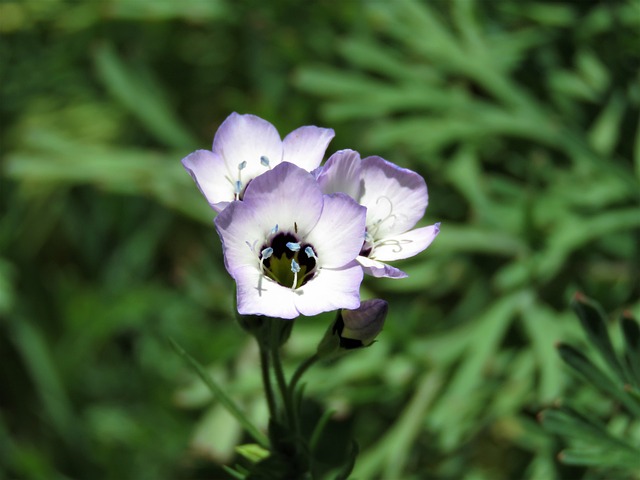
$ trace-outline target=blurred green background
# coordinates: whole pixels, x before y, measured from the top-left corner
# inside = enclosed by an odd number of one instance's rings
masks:
[[[255,347],[233,320],[234,285],[224,268],[212,212],[179,162],[194,149],[209,148],[216,128],[231,111],[256,114],[274,123],[282,135],[309,123],[336,129],[328,154],[343,147],[381,156],[424,175],[431,201],[422,225],[442,221],[441,235],[424,254],[397,264],[411,275],[406,281],[366,279],[362,294],[388,299],[391,313],[378,343],[335,364],[316,367],[307,375],[308,392],[320,407],[337,410],[331,426],[335,448],[326,448],[326,457],[341,456],[340,441],[352,434],[362,446],[354,479],[495,479],[626,478],[626,474],[561,465],[555,458],[563,443],[541,429],[534,415],[558,398],[569,396],[605,422],[615,414],[613,404],[568,375],[553,346],[560,339],[587,344],[567,305],[577,289],[598,300],[614,318],[625,308],[640,316],[640,1],[368,0],[328,1],[260,0],[1,0],[0,5],[1,176],[0,259],[0,478],[33,479],[101,478],[120,479],[227,478],[219,465],[235,461],[233,446],[244,439],[240,428],[195,379],[167,342],[169,336],[202,362],[259,423],[266,420]],[[290,369],[313,351],[332,316],[298,320],[284,356]]]

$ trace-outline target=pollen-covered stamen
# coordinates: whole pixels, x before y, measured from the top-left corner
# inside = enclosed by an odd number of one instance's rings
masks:
[[[260,159],[260,164],[270,169],[270,163],[269,158],[265,156],[261,156]]]
[[[309,259],[314,259],[317,263],[317,257],[311,246],[307,246],[304,250],[305,253]]]
[[[260,263],[260,269],[263,274],[264,272],[264,261],[268,259],[272,256],[273,252],[273,248],[269,247],[265,247],[261,252]]]
[[[293,289],[300,288],[315,276],[317,272],[317,258],[312,245],[301,242],[299,237],[293,232],[279,232],[275,234],[271,233],[266,237],[261,249],[260,266],[262,274],[281,285]]]
[[[294,242],[288,242],[287,244],[286,242],[286,247],[290,250],[294,252],[298,252],[300,249],[300,243]]]
[[[238,177],[234,184],[234,196],[236,200],[240,200],[241,192],[242,194],[243,184],[241,174],[242,170],[246,167],[247,163],[248,162],[244,161],[238,164]]]
[[[294,260],[296,259],[292,259],[291,262],[291,270],[294,274],[294,277],[293,282],[291,288],[293,291],[296,287],[297,289],[298,278],[298,274],[300,271],[300,265]]]

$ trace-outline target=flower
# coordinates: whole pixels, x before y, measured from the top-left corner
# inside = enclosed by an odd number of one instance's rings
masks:
[[[378,156],[367,157],[361,160],[358,152],[351,150],[341,150],[332,155],[323,167],[315,170],[314,174],[322,190],[326,194],[343,191],[367,208],[367,214],[365,240],[357,259],[367,274],[377,277],[404,278],[406,273],[383,262],[407,258],[415,255],[427,248],[439,233],[440,223],[411,230],[424,214],[428,203],[428,196],[426,183],[420,175],[410,170],[399,167]]]
[[[212,151],[204,150],[197,150],[183,159],[182,164],[195,181],[198,187],[214,210],[220,213],[230,202],[243,198],[247,185],[256,177],[283,162],[293,163],[309,172],[319,166],[328,145],[334,135],[334,130],[312,126],[303,126],[293,131],[282,140],[274,126],[267,121],[251,114],[241,115],[234,112],[221,124],[214,137]]]
[[[364,300],[358,308],[353,310],[343,309],[339,311],[333,324],[329,327],[317,348],[317,354],[322,358],[331,358],[342,354],[350,350],[367,347],[371,345],[382,330],[388,311],[388,303],[381,299]]]
[[[253,180],[245,189],[243,200],[230,203],[216,218],[214,222],[223,245],[225,267],[237,284],[237,308],[240,315],[262,315],[291,319],[301,314],[311,316],[322,312],[344,308],[354,309],[360,305],[359,287],[363,277],[362,269],[355,260],[361,249],[365,227],[366,210],[347,195],[339,193],[324,196],[311,173],[291,163],[283,162]]]

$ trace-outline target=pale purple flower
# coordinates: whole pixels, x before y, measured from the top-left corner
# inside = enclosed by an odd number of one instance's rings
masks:
[[[361,160],[358,152],[350,150],[341,150],[331,156],[323,167],[313,171],[324,193],[344,192],[353,198],[367,209],[366,229],[365,238],[360,254],[357,259],[366,273],[376,277],[405,278],[407,274],[385,262],[403,259],[416,255],[428,247],[439,232],[440,223],[425,227],[412,229],[424,215],[428,202],[427,186],[423,178],[415,172],[402,168],[377,156],[368,157]]]
[[[284,162],[252,180],[244,192],[243,200],[230,203],[215,219],[215,225],[223,244],[224,259],[227,270],[237,283],[237,308],[241,315],[264,315],[289,319],[302,315],[310,316],[340,308],[355,309],[360,305],[359,288],[363,275],[362,269],[355,259],[361,250],[365,225],[366,210],[343,192],[324,196],[312,174],[288,162]]]
[[[273,168],[282,162],[290,162],[308,171],[312,170],[319,166],[329,143],[334,136],[334,130],[312,126],[303,126],[291,132],[282,140],[275,127],[267,121],[251,114],[240,115],[234,112],[221,124],[214,137],[212,150],[197,150],[183,159],[182,164],[195,181],[198,187],[214,210],[221,212],[231,201],[243,199],[247,185],[257,176]]]

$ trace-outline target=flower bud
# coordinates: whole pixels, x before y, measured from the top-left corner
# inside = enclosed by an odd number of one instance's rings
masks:
[[[380,299],[364,300],[358,309],[350,310],[343,309],[338,312],[335,322],[328,329],[318,347],[317,352],[319,356],[325,358],[342,354],[349,350],[361,348],[370,346],[382,329],[388,310],[388,303]]]
[[[340,347],[347,349],[365,347],[371,345],[383,327],[388,310],[388,303],[380,299],[364,300],[358,309],[352,310],[342,310],[342,330],[339,329],[339,322],[337,322],[335,327],[340,339]]]

